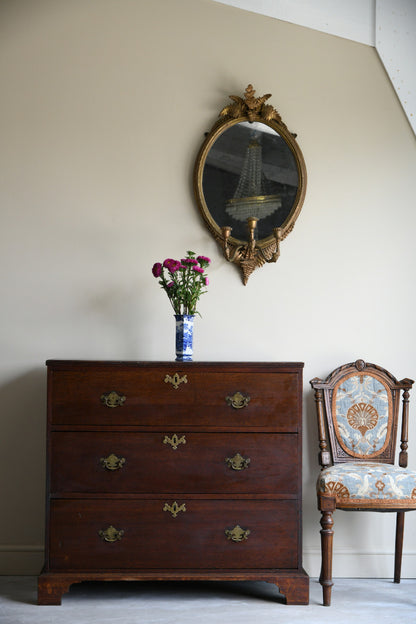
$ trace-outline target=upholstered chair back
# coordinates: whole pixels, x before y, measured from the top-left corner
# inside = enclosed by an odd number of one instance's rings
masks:
[[[346,365],[335,370],[325,383],[317,384],[323,392],[324,409],[320,409],[320,431],[328,431],[330,450],[326,444],[326,432],[321,437],[321,464],[325,466],[331,463],[366,461],[389,463],[394,464],[400,402],[400,392],[405,389],[407,380],[398,381],[387,371],[373,364],[365,363],[362,359]],[[400,465],[407,466],[407,444],[405,444],[400,455]],[[407,410],[404,409],[405,421],[404,426],[405,442],[407,442]],[[403,396],[404,404],[408,399],[408,393]]]
[[[373,372],[369,373],[360,373],[356,371],[339,380],[333,390],[331,411],[333,415],[333,426],[337,441],[345,453],[355,458],[373,459],[381,454],[386,448],[392,436],[393,419],[392,408],[392,391],[382,379]]]

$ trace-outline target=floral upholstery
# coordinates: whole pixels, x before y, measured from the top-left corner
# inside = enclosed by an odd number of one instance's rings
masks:
[[[335,386],[332,399],[332,409],[335,433],[343,450],[354,457],[368,459],[376,456],[383,452],[389,440],[392,426],[391,393],[381,380],[373,375],[354,373],[343,379]]]
[[[338,464],[324,469],[320,474],[317,485],[318,494],[336,499],[336,506],[346,508],[357,508],[358,506],[368,508],[401,508],[416,509],[416,471],[411,470],[388,464],[361,461]]]

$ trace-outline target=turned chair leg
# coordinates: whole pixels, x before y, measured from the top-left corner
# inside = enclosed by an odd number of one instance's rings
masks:
[[[322,554],[321,571],[319,581],[323,589],[323,602],[324,606],[330,606],[331,602],[331,592],[333,584],[332,579],[333,534],[333,524],[332,511],[324,511],[323,509],[320,523],[322,528],[320,532],[321,536],[321,550]]]
[[[401,575],[402,552],[403,548],[404,521],[405,512],[401,511],[397,512],[396,527],[395,553],[394,576],[394,583],[400,583]]]

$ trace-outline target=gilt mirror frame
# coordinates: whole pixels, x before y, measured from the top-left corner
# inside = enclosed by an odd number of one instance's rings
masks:
[[[296,135],[290,132],[277,111],[269,104],[265,104],[272,94],[256,97],[252,85],[248,85],[243,97],[229,95],[233,102],[220,111],[219,118],[205,137],[196,159],[194,170],[194,192],[199,210],[208,229],[220,246],[227,261],[234,262],[241,270],[243,283],[247,284],[248,278],[255,269],[271,262],[276,262],[280,254],[280,242],[284,240],[293,229],[302,207],[305,198],[307,178],[306,168],[302,153],[296,141]],[[284,208],[279,194],[258,194],[254,197],[227,200],[228,208],[218,207],[218,201],[206,197],[210,194],[206,167],[211,165],[214,144],[219,145],[219,138],[223,143],[226,132],[231,137],[230,130],[234,133],[250,131],[258,136],[272,135],[268,139],[279,143],[283,158],[291,164],[287,174],[293,180],[288,184],[284,184],[275,176],[274,184],[290,189],[284,202]],[[267,216],[271,214],[270,210],[277,213],[273,218],[274,222],[261,232],[258,222],[260,218],[258,210],[248,199],[271,204],[271,198],[275,198],[277,208],[264,209]],[[236,218],[239,222],[245,220],[243,234],[240,223],[224,213],[234,210],[230,207],[232,201],[246,202],[245,206]],[[223,163],[230,163],[238,159],[240,163],[248,158],[243,153],[235,154],[224,152],[220,155]],[[260,167],[262,170],[261,152],[260,148]],[[262,172],[262,177],[268,182],[267,178]],[[268,163],[269,171],[273,164]],[[235,145],[240,141],[232,140]],[[250,210],[257,214],[250,215]]]

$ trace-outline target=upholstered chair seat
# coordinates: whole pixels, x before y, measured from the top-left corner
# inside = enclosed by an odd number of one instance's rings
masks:
[[[416,471],[407,469],[408,455],[409,394],[414,382],[407,378],[398,381],[391,373],[377,365],[358,360],[336,368],[325,380],[314,378],[310,383],[314,390],[318,419],[321,470],[317,483],[318,508],[321,513],[321,538],[322,560],[320,580],[323,590],[323,603],[327,606],[331,605],[333,530],[333,512],[337,509],[346,510],[396,512],[396,525],[394,581],[400,583],[405,511],[416,510]],[[397,465],[395,461],[397,436],[399,427],[399,409],[401,396],[402,401],[399,456]]]
[[[401,510],[405,505],[414,510],[416,503],[416,471],[409,470],[398,466],[373,462],[351,462],[347,464],[339,464],[323,469],[319,476],[317,484],[317,491],[319,495],[335,498],[337,508],[352,509],[380,509],[385,510],[386,506],[392,509],[399,507]]]

